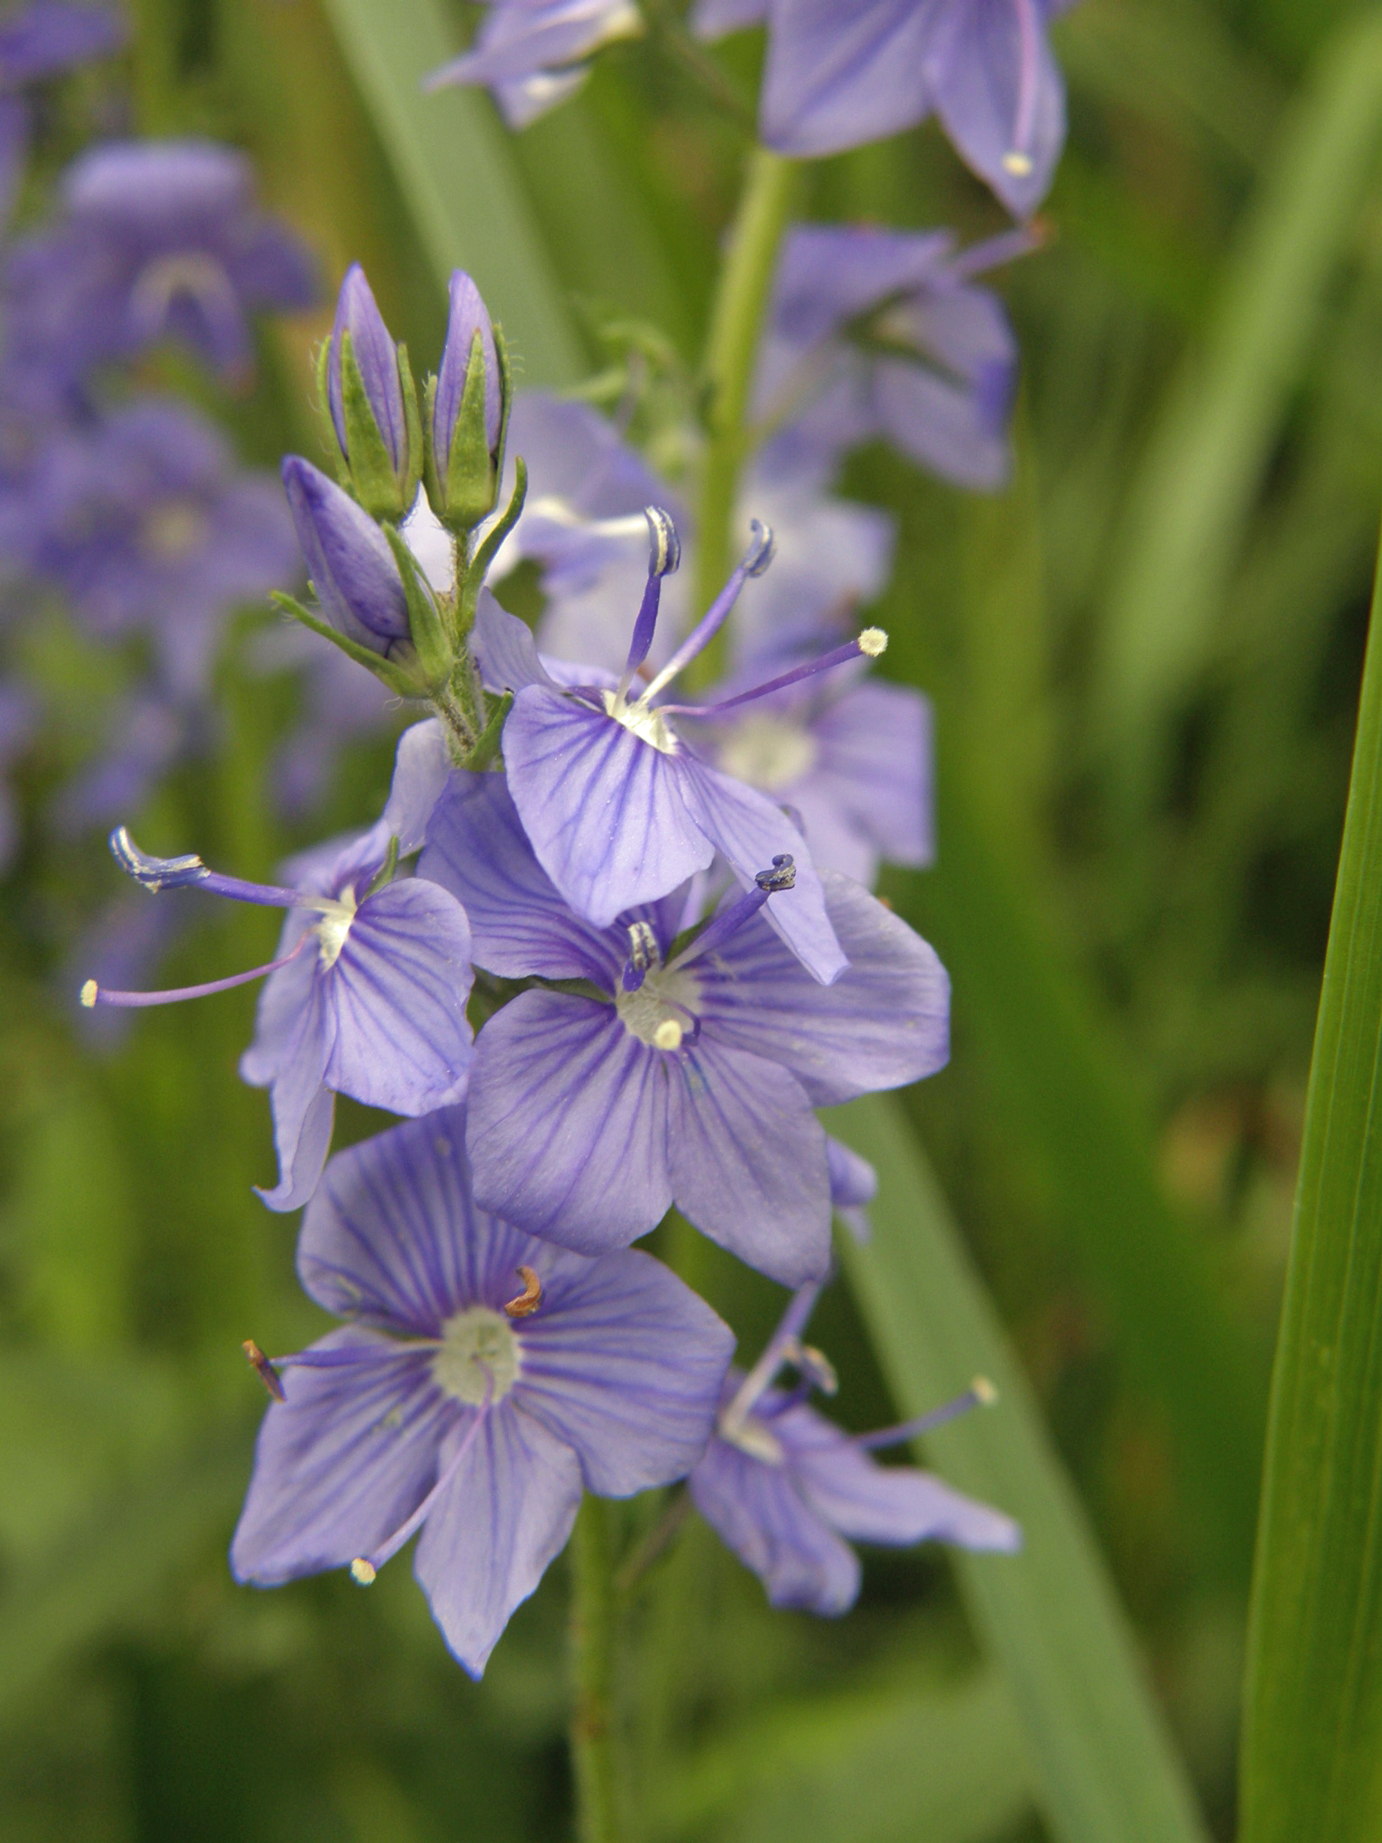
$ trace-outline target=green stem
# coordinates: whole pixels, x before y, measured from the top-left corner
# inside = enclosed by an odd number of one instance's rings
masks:
[[[721,272],[713,310],[705,363],[707,440],[698,509],[695,602],[699,613],[708,608],[727,578],[735,556],[733,525],[742,471],[748,452],[747,420],[753,373],[778,252],[792,203],[798,169],[792,161],[760,147],[750,155],[743,193]],[[698,658],[687,676],[693,685],[711,682],[720,672],[722,648],[717,639]]]
[[[587,1493],[577,1518],[571,1548],[573,1576],[570,1636],[573,1695],[570,1741],[576,1793],[578,1843],[621,1843],[624,1832],[613,1728],[613,1692],[616,1608],[606,1502]]]

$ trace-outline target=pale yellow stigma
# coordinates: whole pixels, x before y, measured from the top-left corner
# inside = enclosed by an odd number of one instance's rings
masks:
[[[679,1021],[670,1018],[662,1020],[653,1033],[653,1045],[660,1050],[671,1052],[679,1050],[685,1033],[684,1028]]]
[[[377,1574],[376,1568],[367,1558],[357,1557],[350,1564],[349,1572],[356,1584],[363,1587],[370,1586],[375,1581]]]
[[[971,1392],[980,1406],[987,1407],[995,1406],[999,1399],[999,1393],[996,1387],[987,1377],[980,1375],[974,1378],[971,1384]]]
[[[1003,156],[1001,163],[1005,171],[1014,177],[1027,177],[1033,170],[1033,162],[1029,155],[1013,149]]]
[[[94,1008],[97,1002],[98,992],[98,982],[94,979],[88,979],[81,987],[79,996],[81,1005],[85,1008]]]
[[[888,643],[887,631],[877,627],[871,627],[859,632],[857,643],[862,654],[871,658],[877,658],[886,650]]]

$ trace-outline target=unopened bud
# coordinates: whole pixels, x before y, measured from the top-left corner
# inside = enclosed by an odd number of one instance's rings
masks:
[[[383,656],[395,642],[409,638],[409,618],[403,582],[389,545],[378,525],[341,489],[307,461],[291,454],[282,463],[282,475],[291,513],[308,572],[328,625],[355,643]]]
[[[333,332],[321,355],[320,381],[342,462],[342,478],[368,513],[377,518],[402,519],[413,504],[422,466],[421,425],[415,389],[405,348],[395,343],[382,318],[361,267],[355,263],[347,273],[339,295]]]
[[[448,327],[438,376],[429,387],[428,415],[431,445],[429,487],[438,516],[452,531],[470,531],[492,511],[498,490],[508,406],[508,379],[501,338],[497,336],[478,290],[469,276],[459,269],[451,276]]]

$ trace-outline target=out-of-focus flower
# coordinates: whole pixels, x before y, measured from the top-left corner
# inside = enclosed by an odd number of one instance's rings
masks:
[[[575,92],[586,79],[589,58],[605,44],[642,33],[643,21],[635,0],[492,0],[471,50],[431,74],[425,85],[429,90],[452,84],[488,86],[511,128],[521,128]]]
[[[785,1284],[822,1273],[828,1259],[831,1189],[826,1139],[812,1109],[919,1079],[944,1065],[948,1038],[948,981],[930,946],[864,890],[834,874],[824,879],[824,903],[849,965],[835,984],[823,987],[806,972],[763,920],[790,893],[791,863],[766,866],[750,894],[729,896],[693,938],[677,945],[679,932],[699,919],[691,891],[626,913],[610,928],[595,928],[570,910],[540,867],[501,779],[454,773],[432,816],[421,871],[457,894],[471,919],[476,964],[505,978],[582,983],[583,991],[543,988],[523,992],[491,1017],[480,1033],[470,1098],[470,1149],[480,1201],[530,1231],[588,1253],[626,1244],[653,1227],[673,1201],[704,1233]]]
[[[16,805],[8,785],[8,771],[11,765],[28,747],[36,731],[39,715],[36,699],[26,686],[12,680],[0,682],[0,874],[6,869],[17,847],[19,836],[19,819]]]
[[[220,432],[188,406],[150,396],[133,402],[93,428],[61,429],[43,445],[18,496],[17,545],[24,564],[62,589],[89,630],[108,639],[146,632],[155,644],[166,689],[180,698],[193,698],[205,690],[225,618],[235,606],[295,581],[300,571],[291,523],[271,480],[239,471]]]
[[[974,285],[972,277],[1033,247],[1032,233],[1016,231],[957,254],[950,232],[895,232],[867,226],[798,226],[787,239],[778,273],[756,389],[755,414],[768,443],[764,464],[792,475],[830,472],[843,452],[869,439],[886,438],[921,466],[963,487],[990,491],[1004,484],[1010,468],[1008,423],[1017,370],[1017,344],[1001,301],[991,291]]]
[[[956,150],[1014,214],[1023,218],[1033,211],[1048,190],[1065,138],[1064,81],[1047,42],[1047,25],[1071,0],[852,0],[699,0],[692,23],[708,39],[765,20],[769,29],[769,48],[760,108],[760,131],[766,144],[788,154],[819,157],[877,140],[915,125],[934,110]]]
[[[105,7],[69,4],[62,0],[37,0],[0,20],[0,227],[7,223],[29,144],[29,108],[24,92],[31,86],[118,50],[127,35],[124,23]]]
[[[773,1606],[799,1608],[828,1616],[845,1613],[857,1599],[862,1572],[850,1541],[901,1547],[936,1538],[971,1550],[1013,1552],[1021,1547],[1021,1530],[1010,1518],[955,1491],[930,1474],[911,1466],[878,1466],[869,1449],[899,1442],[992,1396],[982,1383],[926,1421],[860,1439],[848,1436],[809,1406],[806,1398],[813,1383],[833,1393],[835,1378],[823,1358],[800,1341],[820,1287],[810,1284],[794,1298],[764,1355],[747,1376],[733,1369],[727,1379],[715,1436],[688,1481],[695,1506],[735,1554],[762,1579]],[[784,1364],[797,1367],[803,1385],[790,1392],[771,1386]]]
[[[145,689],[114,703],[107,716],[105,745],[94,760],[60,790],[53,805],[53,817],[60,830],[72,833],[97,825],[108,827],[117,816],[140,810],[154,782],[190,748],[192,723],[190,711]],[[201,708],[197,713],[198,741],[203,741],[208,728],[215,732],[214,714]]]
[[[467,1162],[464,1114],[458,1109],[393,1129],[334,1158],[305,1216],[298,1253],[299,1275],[312,1298],[349,1324],[280,1364],[282,1400],[270,1405],[259,1437],[254,1474],[230,1554],[236,1579],[266,1586],[346,1565],[362,1586],[420,1529],[414,1569],[452,1654],[477,1678],[517,1604],[529,1596],[567,1539],[584,1489],[618,1498],[683,1477],[704,1449],[734,1340],[722,1321],[669,1270],[645,1254],[628,1250],[590,1260],[529,1237],[475,1207]]]
[[[64,174],[59,222],[16,243],[4,266],[5,382],[10,395],[40,411],[71,398],[96,367],[132,356],[167,338],[180,340],[226,378],[243,377],[253,356],[248,316],[257,310],[302,310],[318,298],[317,268],[296,235],[255,207],[250,164],[241,153],[206,140],[111,142],[80,156]]]
[[[361,837],[311,852],[285,868],[290,886],[259,885],[209,871],[196,855],[161,860],[138,851],[122,827],[111,838],[120,866],[149,891],[186,888],[289,911],[274,962],[230,977],[166,993],[110,991],[92,979],[82,993],[83,1004],[132,1008],[199,997],[269,975],[260,1003],[255,1041],[240,1062],[245,1081],[270,1087],[281,1183],[263,1198],[275,1210],[298,1208],[314,1189],[330,1144],[335,1092],[404,1115],[424,1114],[464,1098],[474,1049],[465,1010],[472,979],[469,923],[455,896],[421,878],[392,875],[400,859],[417,852],[448,768],[439,723],[418,724],[401,739],[390,800],[379,822]]]

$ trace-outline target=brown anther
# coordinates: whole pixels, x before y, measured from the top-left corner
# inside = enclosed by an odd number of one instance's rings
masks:
[[[506,1315],[512,1319],[527,1317],[535,1312],[541,1303],[542,1287],[538,1274],[531,1266],[521,1265],[516,1270],[525,1283],[524,1292],[506,1303],[503,1308]]]
[[[269,1394],[278,1402],[285,1403],[286,1397],[280,1378],[272,1363],[254,1340],[248,1339],[242,1342],[242,1349],[247,1360],[259,1376]]]

